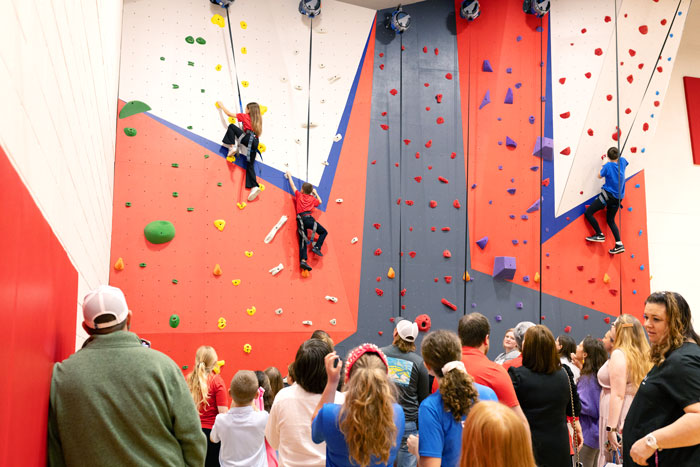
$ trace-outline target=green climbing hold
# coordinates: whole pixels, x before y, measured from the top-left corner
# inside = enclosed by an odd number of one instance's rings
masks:
[[[165,61],[165,57],[160,57],[161,62],[162,61]]]
[[[140,262],[139,267],[144,268],[146,267],[146,263],[141,263]]]
[[[178,284],[178,280],[176,279],[172,279],[172,283],[174,284]]]
[[[173,192],[172,195],[174,197],[178,197],[179,195],[179,193],[177,192]]]
[[[183,365],[182,368],[183,370],[187,370],[188,368],[188,366],[187,365]]]
[[[205,93],[205,89],[201,89],[201,93]]]
[[[202,45],[206,44],[206,40],[201,37],[197,37],[196,42],[201,45]]]
[[[193,128],[191,125],[186,127],[188,128],[186,129],[192,130]]]
[[[187,211],[190,212],[194,211],[194,208],[193,207],[189,207],[188,206]]]
[[[119,113],[119,118],[125,118],[130,116],[136,114],[144,112],[151,110],[150,106],[143,102],[134,100],[128,102],[124,105]]]
[[[127,136],[132,137],[136,135],[137,134],[137,130],[134,128],[129,127],[125,127],[124,130],[124,132]]]
[[[209,156],[210,155],[206,154],[204,156],[205,160],[207,158],[209,158]]]
[[[194,66],[194,62],[190,61],[188,61],[188,66]]]
[[[218,181],[217,186],[221,187],[223,185],[221,184],[223,183],[219,182]]]
[[[192,44],[194,43],[194,38],[191,36],[187,36],[185,39],[187,43]]]
[[[162,244],[171,241],[175,235],[175,228],[172,222],[160,220],[151,222],[144,227],[144,235],[149,242],[155,244]]]
[[[179,85],[175,84],[172,84],[173,89],[179,89]]]
[[[172,162],[171,167],[176,168],[180,167],[179,166],[179,164],[177,163],[173,163]]]
[[[125,205],[127,207],[131,207],[132,205],[132,203],[130,202],[126,202]]]

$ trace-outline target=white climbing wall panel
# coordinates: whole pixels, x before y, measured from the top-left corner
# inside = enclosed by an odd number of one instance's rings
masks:
[[[555,203],[557,215],[561,215],[599,192],[601,184],[597,177],[607,147],[616,146],[615,136],[619,109],[621,146],[625,157],[629,160],[628,177],[644,168],[644,158],[661,156],[647,153],[646,149],[653,136],[685,21],[689,0],[623,1],[618,3],[617,42],[618,56],[616,61],[615,15],[614,4],[597,0],[583,4],[572,0],[562,0],[552,5],[552,59],[553,125],[555,164]],[[616,81],[619,85],[619,106]]]
[[[296,177],[307,178],[307,117],[309,102],[309,32],[313,23],[312,37],[310,139],[308,165],[309,181],[315,185],[319,183],[351,89],[376,11],[332,0],[324,0],[321,15],[312,21],[298,12],[298,2],[294,0],[237,0],[228,8],[243,105],[253,100],[267,107],[263,120],[264,163],[280,170],[290,170]],[[213,104],[220,99],[230,111],[238,111],[236,80],[225,10],[204,0],[179,1],[175,4],[168,0],[152,0],[147,2],[126,1],[124,8],[124,27],[119,98],[125,101],[140,100],[150,105],[153,114],[178,126],[219,144],[228,124],[225,117]],[[185,42],[187,36],[204,38],[206,44]],[[225,19],[220,25],[211,20],[217,13]]]

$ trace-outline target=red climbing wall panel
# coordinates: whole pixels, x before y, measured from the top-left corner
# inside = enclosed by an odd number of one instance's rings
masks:
[[[326,328],[335,340],[339,340],[353,333],[356,327],[362,241],[351,245],[351,237],[361,237],[364,207],[366,163],[358,163],[354,154],[367,152],[374,36],[370,40],[330,197],[345,199],[342,204],[329,201],[327,211],[316,217],[329,231],[324,257],[320,260],[310,255],[313,270],[309,278],[301,278],[298,267],[298,250],[292,197],[265,180],[265,172],[258,180],[267,187],[259,198],[240,211],[236,206],[248,193],[241,189],[245,172],[144,114],[138,114],[118,121],[115,177],[114,212],[111,261],[123,258],[126,267],[120,271],[112,270],[110,283],[123,289],[134,315],[134,331],[151,340],[154,348],[164,351],[182,365],[191,365],[198,345],[212,345],[227,363],[222,372],[227,382],[238,368],[263,369],[270,365],[278,366],[284,374],[299,345],[316,328]],[[168,244],[152,245],[143,236],[143,226],[154,220],[169,220],[175,225],[176,237]],[[262,241],[283,214],[290,218],[269,245]],[[171,314],[180,316],[180,325],[174,329],[168,325]],[[285,268],[274,277],[267,271],[282,262]],[[223,231],[216,230],[213,221],[222,218],[227,224]],[[124,127],[135,127],[139,133],[134,137],[125,136]],[[221,316],[228,322],[224,330],[217,329],[217,321]],[[221,266],[222,276],[212,275],[216,264]],[[324,300],[326,295],[338,297],[338,304]],[[244,343],[253,346],[250,355],[243,351]],[[258,310],[251,317],[246,311],[253,306]],[[313,326],[302,325],[305,320],[313,321]],[[233,279],[240,279],[240,286],[233,285]],[[284,310],[280,316],[274,312],[279,308]]]
[[[683,78],[685,90],[689,127],[693,156],[694,165],[700,165],[700,78],[684,76]]]
[[[63,248],[4,152],[0,146],[0,203],[3,207],[3,214],[0,218],[0,242],[3,250],[0,271],[0,328],[2,332],[0,358],[3,363],[3,377],[0,386],[0,412],[2,416],[0,427],[0,466],[34,466],[45,465],[45,445],[52,364],[67,357],[74,350],[78,279],[78,275]]]

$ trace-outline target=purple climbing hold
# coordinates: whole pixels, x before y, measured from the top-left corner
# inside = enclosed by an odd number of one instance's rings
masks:
[[[516,304],[516,308],[519,309],[523,309],[523,302],[517,302]]]
[[[513,104],[513,92],[511,88],[508,88],[504,102],[506,104]]]
[[[529,122],[530,124],[534,124],[535,122],[535,118],[534,116],[530,116],[529,118]]]
[[[523,277],[523,281],[525,282],[529,282],[530,280],[529,276],[527,275]]]
[[[521,215],[521,219],[524,220],[528,220],[529,218],[529,216],[525,214],[523,215]]]
[[[512,182],[510,183],[512,183],[516,182],[515,181],[514,177],[513,179],[512,177],[510,181]]]
[[[477,184],[472,184],[471,188],[474,189],[477,187]]]
[[[503,145],[503,142],[502,141],[498,141],[498,145]]]
[[[508,74],[512,73],[512,68],[510,67],[509,66],[506,70],[506,71]]]
[[[476,308],[477,306],[477,304],[473,302],[471,305],[472,308]]]
[[[540,199],[538,199],[525,211],[528,213],[530,213],[538,211],[540,208]]]
[[[537,26],[535,30],[537,31],[535,32],[543,32],[543,30],[542,26]]]
[[[493,271],[492,275],[494,279],[513,279],[515,275],[516,269],[516,257],[498,256],[494,258],[494,264]]]
[[[493,72],[493,69],[489,61],[490,60],[484,60],[482,66],[482,71],[487,72]]]
[[[498,168],[498,170],[503,170],[503,166],[501,165],[499,165]]]
[[[501,117],[497,117],[498,122],[499,121],[502,121],[502,118]]]
[[[518,35],[516,39],[519,43],[522,39],[522,36]]]
[[[512,139],[510,137],[506,136],[506,146],[509,147],[515,148],[517,147],[517,143]]]
[[[519,241],[517,239],[513,239],[512,242],[513,245],[518,245]]]
[[[520,88],[522,85],[523,84],[519,82],[515,84],[516,89],[520,89]]]
[[[531,171],[535,172],[539,170],[539,166],[531,166],[530,169]]]
[[[493,201],[492,203],[492,200],[489,200],[488,204],[491,205],[492,205]]]
[[[489,240],[488,236],[486,236],[476,241],[476,244],[483,250],[486,246]]]
[[[514,195],[516,191],[516,189],[514,188],[511,188],[507,189],[507,192],[512,195]]]
[[[541,96],[541,100],[542,102],[546,102],[546,98],[545,96]]]
[[[481,109],[485,106],[491,102],[490,97],[490,90],[487,90],[485,94],[479,107],[479,109]]]
[[[527,244],[529,242],[527,240],[523,240],[523,244]]]
[[[535,146],[532,153],[534,156],[542,158],[544,160],[553,161],[553,140],[550,138],[538,136],[536,140]]]
[[[502,316],[500,315],[496,315],[495,318],[496,321],[498,322],[502,321]]]
[[[515,215],[513,214],[511,214],[509,215],[510,219],[515,219]]]

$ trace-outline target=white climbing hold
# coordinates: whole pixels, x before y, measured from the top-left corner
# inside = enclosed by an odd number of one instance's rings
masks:
[[[327,32],[327,30],[325,28],[321,27],[317,29],[317,33],[322,34],[328,33]]]
[[[302,321],[302,324],[308,326],[312,326],[312,321],[308,320],[304,320],[306,321]]]
[[[275,310],[275,312],[277,315],[281,315],[283,313],[283,309],[281,308],[279,308]]]
[[[301,90],[304,88],[300,85],[295,85],[295,89],[297,90]]]
[[[335,297],[331,296],[325,296],[325,299],[332,302],[337,303],[338,301],[339,300]]]
[[[337,323],[336,319],[334,319],[336,318],[332,319],[329,321],[331,325],[336,325]]]
[[[334,136],[334,142],[338,142],[342,140],[343,136],[339,133]]]
[[[327,101],[324,99],[320,99],[320,103],[323,104]]]
[[[273,276],[279,273],[284,267],[282,263],[280,263],[280,264],[270,269],[269,271]]]
[[[300,51],[298,50],[294,50],[293,53],[295,55],[299,55]]]
[[[309,128],[314,128],[318,126],[318,124],[314,122],[310,122],[308,125]],[[307,123],[305,122],[304,121],[301,125],[302,128],[307,128]]]
[[[339,75],[334,75],[328,79],[329,83],[333,83],[341,79]]]
[[[358,237],[354,237],[351,239],[351,243],[354,244],[358,242],[358,240],[359,242]]]
[[[282,215],[277,224],[273,227],[265,238],[264,242],[267,244],[271,243],[275,236],[277,232],[285,223],[288,219],[286,215]]]
[[[301,144],[301,140],[300,138],[296,138],[295,141],[296,144]]]
[[[281,78],[280,76],[280,81],[284,83],[287,82],[287,77],[283,76]]]
[[[336,201],[336,203],[340,203],[339,204],[343,202],[343,199],[341,198],[337,198]]]
[[[323,161],[321,164],[325,166],[329,166],[329,162],[327,161]]]
[[[325,68],[325,64],[324,63],[320,63],[319,66],[319,68],[323,69]]]

